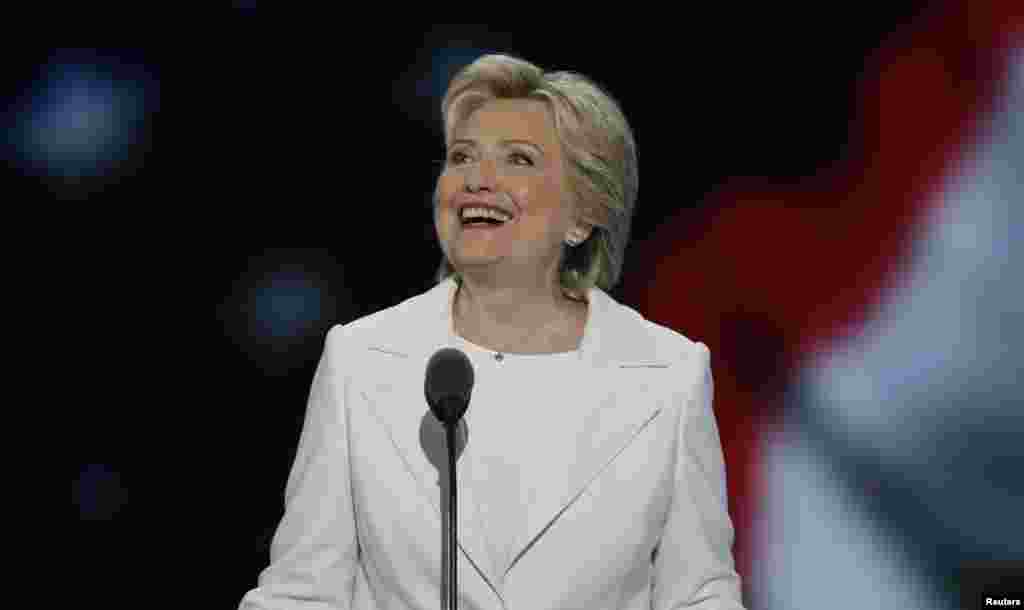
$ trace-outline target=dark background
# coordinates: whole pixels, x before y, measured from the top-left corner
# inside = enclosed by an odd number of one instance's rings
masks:
[[[571,69],[595,78],[619,100],[636,134],[642,178],[630,252],[667,220],[700,209],[706,194],[735,177],[753,176],[784,185],[828,168],[850,153],[855,86],[874,50],[937,3],[892,2],[883,4],[734,6],[683,10],[630,23],[579,25],[543,20],[534,25],[428,25],[393,19],[302,15],[242,7],[193,19],[171,20],[163,36],[132,27],[107,39],[116,45],[42,46],[9,57],[10,125],[15,125],[40,81],[41,68],[65,62],[94,62],[146,83],[146,113],[135,138],[117,163],[100,173],[70,180],[19,162],[8,164],[8,193],[39,214],[62,245],[46,265],[58,289],[46,305],[63,340],[49,349],[54,358],[70,347],[79,393],[66,411],[74,442],[73,507],[77,514],[74,571],[87,591],[102,594],[116,583],[121,596],[162,590],[188,607],[234,607],[267,564],[269,543],[283,510],[282,493],[301,427],[310,381],[328,329],[398,303],[429,288],[440,256],[430,214],[430,197],[443,153],[439,104],[448,77],[481,53],[495,51],[521,56],[547,69]],[[631,260],[627,251],[625,277],[611,295],[628,305]],[[252,244],[321,244],[314,248]]]

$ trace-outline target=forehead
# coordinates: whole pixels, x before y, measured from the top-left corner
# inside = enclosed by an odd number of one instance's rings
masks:
[[[471,135],[483,137],[492,134],[496,137],[505,137],[510,138],[515,136],[542,142],[553,142],[556,138],[554,122],[547,104],[541,100],[523,99],[494,99],[486,102],[455,127],[454,132],[457,137]]]

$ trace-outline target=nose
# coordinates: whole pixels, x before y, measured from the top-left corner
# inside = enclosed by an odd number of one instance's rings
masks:
[[[468,192],[476,192],[485,188],[490,191],[494,191],[496,186],[497,178],[496,162],[488,157],[484,157],[479,163],[474,164],[469,168],[465,176],[465,187]]]

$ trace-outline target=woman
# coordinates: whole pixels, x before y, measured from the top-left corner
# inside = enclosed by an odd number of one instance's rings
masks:
[[[728,514],[723,456],[712,409],[712,379],[706,346],[644,319],[606,294],[618,280],[637,193],[637,164],[632,133],[616,102],[584,76],[567,72],[547,73],[520,59],[492,54],[481,58],[454,76],[442,104],[447,156],[434,196],[434,220],[443,255],[435,288],[388,309],[330,330],[314,380],[298,452],[287,483],[285,513],[273,540],[270,565],[242,601],[241,609],[422,609],[439,607],[442,572],[442,499],[447,497],[420,437],[430,417],[422,391],[426,363],[437,349],[456,346],[469,356],[477,377],[467,415],[468,441],[457,463],[460,609],[742,609],[731,549],[733,530]]]

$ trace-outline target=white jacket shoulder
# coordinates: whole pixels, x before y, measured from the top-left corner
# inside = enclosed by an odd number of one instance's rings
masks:
[[[643,317],[640,313],[625,305],[621,305],[622,309],[630,324],[634,325],[646,335],[658,357],[674,364],[679,363],[700,368],[710,361],[710,349],[702,342],[693,340],[684,334],[678,331]]]
[[[329,347],[334,347],[330,344],[343,344],[348,348],[365,344],[382,329],[386,329],[403,320],[414,308],[418,295],[409,298],[397,304],[347,322],[334,325],[328,332],[326,341]]]

